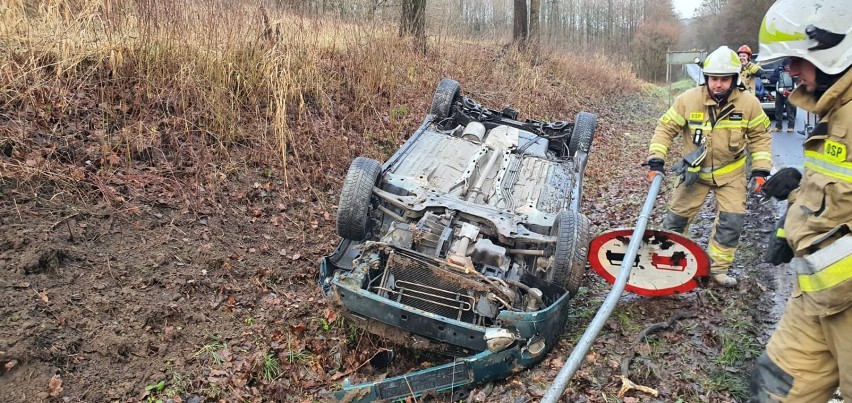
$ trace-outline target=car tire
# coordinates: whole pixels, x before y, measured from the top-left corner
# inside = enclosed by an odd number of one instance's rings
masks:
[[[590,224],[588,218],[584,215],[576,212],[565,210],[558,214],[550,233],[558,238],[551,268],[547,273],[546,280],[559,285],[566,289],[572,299],[577,293],[585,271],[590,240]]]
[[[355,241],[361,241],[367,238],[370,228],[370,211],[373,185],[374,187],[381,171],[381,166],[378,161],[363,157],[357,157],[351,164],[344,181],[338,205],[337,220],[337,233],[342,238]]]
[[[457,81],[450,79],[443,79],[439,84],[433,97],[430,113],[434,115],[437,120],[441,120],[450,117],[452,110],[452,106],[460,95],[460,85]]]
[[[577,151],[580,150],[587,153],[589,152],[596,128],[596,115],[588,112],[579,112],[574,123],[574,125],[568,147],[570,156],[574,156]]]

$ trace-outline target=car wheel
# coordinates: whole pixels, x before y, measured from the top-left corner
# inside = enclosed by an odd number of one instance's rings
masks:
[[[357,157],[351,164],[344,181],[339,202],[337,216],[337,233],[341,238],[357,241],[366,240],[370,227],[370,208],[373,188],[381,171],[381,166],[378,161],[363,157]]]
[[[430,114],[435,115],[437,120],[441,120],[450,117],[452,110],[452,106],[460,94],[460,85],[457,81],[450,79],[443,79],[439,84],[434,95],[430,110]]]
[[[590,225],[587,217],[579,213],[566,210],[558,214],[550,233],[556,236],[557,240],[553,263],[545,279],[553,283],[560,285],[566,289],[572,298],[577,294],[585,269],[590,239]]]
[[[569,143],[569,155],[572,156],[579,150],[581,150],[588,153],[590,149],[596,127],[596,115],[588,112],[579,112],[576,118]]]

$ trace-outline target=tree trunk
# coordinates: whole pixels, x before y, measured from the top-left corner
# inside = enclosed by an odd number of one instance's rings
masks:
[[[540,13],[540,0],[530,0],[529,15],[529,39],[528,50],[535,60],[537,59],[540,49],[541,32]]]
[[[409,35],[413,37],[415,49],[421,52],[425,53],[426,49],[425,22],[425,16],[426,0],[403,0],[400,26],[399,33],[400,37]]]
[[[527,45],[528,31],[528,12],[526,0],[514,0],[513,33],[513,41],[520,49],[524,49]]]

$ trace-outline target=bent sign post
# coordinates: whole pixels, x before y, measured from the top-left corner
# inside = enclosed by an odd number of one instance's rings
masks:
[[[638,234],[644,234],[652,210],[663,181],[664,175],[655,175],[637,221],[636,227],[633,231],[633,236],[626,242],[627,246],[622,255],[622,261],[620,270],[615,277],[613,287],[584,333],[577,343],[563,366],[560,370],[541,402],[546,403],[555,403],[563,393],[570,379],[580,366],[586,354],[608,318],[614,310],[626,286],[634,266],[628,262],[633,261],[641,246],[641,241]]]

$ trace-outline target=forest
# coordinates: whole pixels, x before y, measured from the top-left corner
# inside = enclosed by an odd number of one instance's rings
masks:
[[[399,24],[400,33],[418,37],[451,35],[479,40],[492,40],[529,48],[534,52],[565,49],[604,54],[615,62],[628,62],[641,78],[653,81],[665,79],[665,60],[662,56],[666,51],[701,49],[709,52],[723,44],[735,49],[746,43],[757,53],[757,31],[762,18],[773,0],[702,0],[693,17],[683,18],[676,13],[670,0],[481,0],[433,1],[419,0],[403,1],[383,0],[361,1],[290,1],[280,0],[279,4],[303,15],[330,15],[354,21],[376,21]]]

